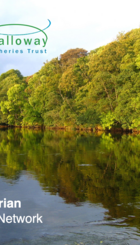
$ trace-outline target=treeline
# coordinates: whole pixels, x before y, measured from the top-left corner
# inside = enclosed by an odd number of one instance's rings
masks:
[[[0,105],[1,109],[0,118],[0,124],[27,126],[65,127],[101,128],[105,129],[118,128],[134,130],[140,130],[140,29],[135,29],[125,34],[120,32],[115,41],[92,51],[89,53],[83,49],[72,49],[61,55],[59,59],[57,58],[45,63],[41,70],[30,77],[23,77],[19,71],[15,70],[11,70],[5,73],[0,76]]]

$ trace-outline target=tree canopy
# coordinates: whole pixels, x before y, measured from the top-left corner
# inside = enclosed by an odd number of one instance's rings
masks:
[[[140,130],[140,40],[140,29],[135,29],[127,33],[120,33],[114,41],[104,46],[92,50],[88,53],[86,50],[81,48],[71,49],[60,55],[60,59],[55,58],[44,64],[40,71],[29,77],[23,77],[19,71],[15,70],[11,70],[5,73],[0,75],[0,123],[3,124],[27,126],[45,126],[62,127],[66,126],[77,127],[101,127],[104,129],[111,129],[112,127],[125,129]]]

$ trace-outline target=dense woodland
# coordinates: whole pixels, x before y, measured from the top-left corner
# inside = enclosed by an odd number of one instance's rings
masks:
[[[11,70],[0,75],[0,124],[4,124],[14,126],[34,126],[57,127],[88,128],[100,128],[105,129],[118,128],[134,130],[140,130],[140,29],[135,29],[127,33],[120,33],[114,41],[106,45],[93,50],[89,53],[83,49],[71,49],[57,58],[45,63],[40,71],[29,77],[23,77],[18,70]]]

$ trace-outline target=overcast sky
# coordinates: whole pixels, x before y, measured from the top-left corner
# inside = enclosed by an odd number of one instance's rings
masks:
[[[24,76],[31,75],[39,70],[43,66],[43,62],[59,56],[61,54],[72,48],[83,48],[89,51],[106,44],[114,40],[119,32],[124,31],[126,32],[140,27],[140,17],[139,10],[140,4],[139,0],[116,0],[85,0],[87,1],[79,0],[7,0],[3,1],[1,0],[0,9],[0,25],[17,23],[31,25],[43,29],[48,25],[48,18],[51,22],[51,26],[46,31],[48,38],[46,47],[47,53],[40,54],[28,54],[26,45],[0,45],[0,50],[18,50],[23,49],[23,53],[14,54],[10,53],[11,54],[0,53],[0,74],[9,70],[10,69],[19,69]],[[14,27],[0,27],[0,33],[16,33]],[[31,39],[39,38],[41,39],[45,37],[42,33],[28,36],[16,37],[17,38],[33,38]],[[22,33],[37,31],[35,29],[29,30],[29,28],[21,27],[18,31]],[[31,49],[36,50],[45,49],[41,46],[43,45],[37,46],[32,45]],[[5,38],[1,34],[0,38]]]

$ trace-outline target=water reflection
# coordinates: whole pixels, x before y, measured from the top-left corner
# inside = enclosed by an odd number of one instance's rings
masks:
[[[21,129],[17,129],[0,130],[0,174],[4,179],[12,184],[18,181],[23,170],[33,174],[34,177],[39,183],[44,192],[48,192],[53,195],[57,194],[64,199],[66,203],[72,203],[78,206],[82,205],[86,200],[92,204],[102,204],[107,211],[105,218],[106,222],[111,220],[113,225],[113,220],[120,219],[119,225],[124,224],[140,228],[139,212],[140,208],[140,136],[126,135],[114,135],[106,134],[98,135],[91,133],[81,132],[83,133],[58,131],[48,131]]]

